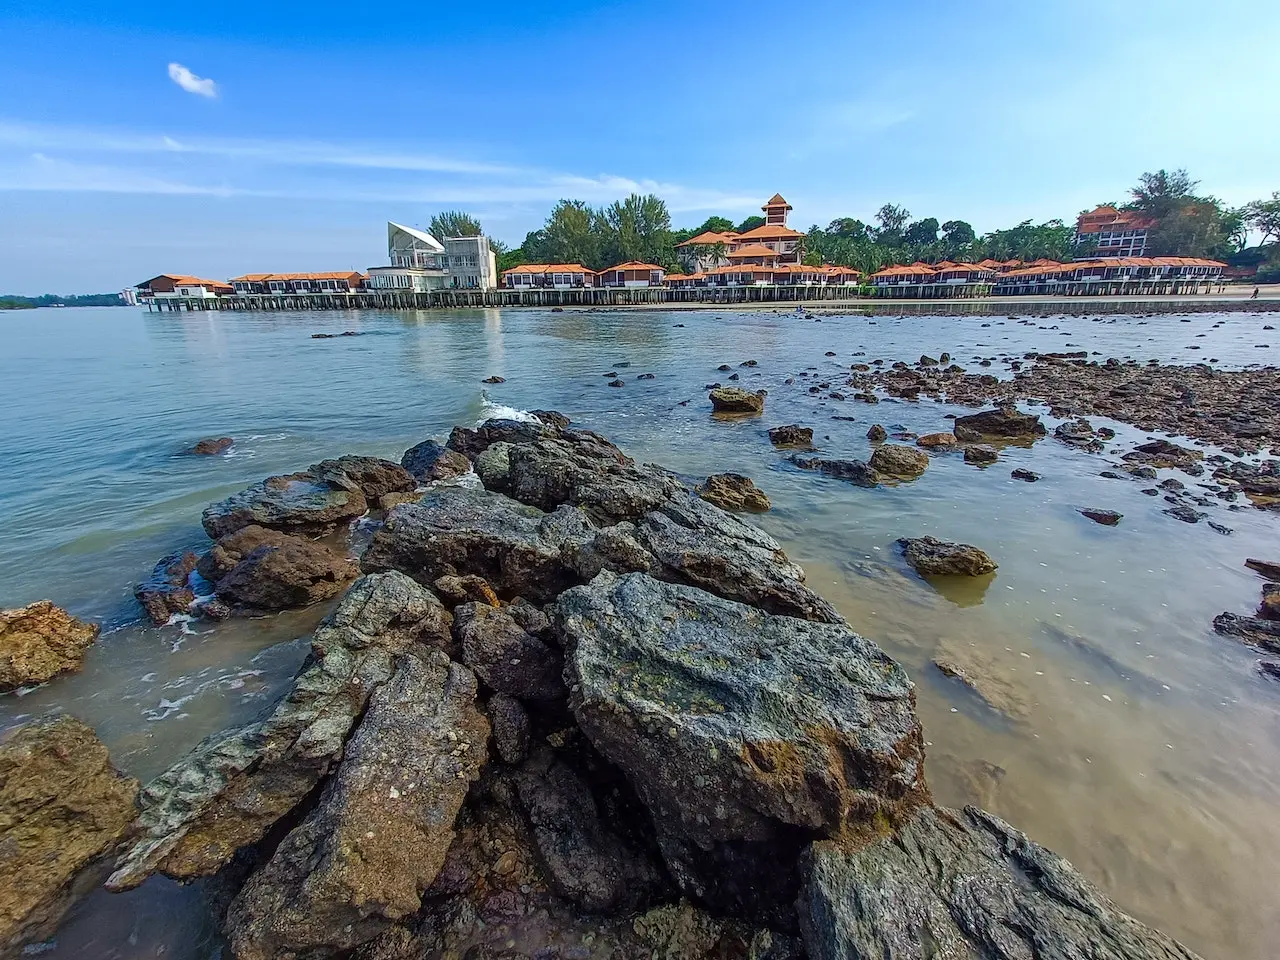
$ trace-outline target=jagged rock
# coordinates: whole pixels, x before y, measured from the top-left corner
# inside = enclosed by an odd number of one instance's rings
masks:
[[[471,782],[477,779],[487,756],[488,722],[475,706],[476,681],[472,673],[437,650],[399,656],[393,677],[372,695],[367,712],[346,747],[342,762],[326,784],[315,810],[284,838],[268,863],[249,878],[227,911],[227,931],[237,960],[266,960],[318,951],[326,955],[356,947],[420,910],[422,895],[439,873],[454,836],[453,825]]]
[[[138,782],[119,773],[110,761],[107,750],[89,727],[73,717],[65,716],[33,721],[6,731],[0,743],[0,954],[15,955],[23,943],[48,937],[73,899],[88,892],[100,878],[101,859],[125,836],[134,817]]]
[[[927,455],[915,448],[899,444],[881,444],[872,454],[869,465],[875,472],[892,478],[913,479],[922,475],[928,467],[929,459]]]
[[[500,602],[490,585],[481,577],[470,575],[463,576],[449,575],[436,579],[433,583],[434,590],[448,606],[452,607],[472,601],[486,604],[497,607]]]
[[[0,610],[0,692],[45,682],[61,673],[78,670],[87,649],[99,636],[99,625],[83,622],[46,599],[18,608]]]
[[[997,462],[999,458],[998,450],[990,446],[979,444],[965,447],[964,462],[982,466]]]
[[[544,423],[498,419],[489,419],[476,428],[455,427],[451,432],[446,446],[472,459],[494,442],[521,443],[560,436],[561,431]]]
[[[928,449],[937,448],[947,448],[954,447],[957,443],[957,439],[954,434],[945,432],[939,432],[920,436],[916,441],[917,446]]]
[[[185,452],[190,455],[205,456],[217,455],[225,451],[233,445],[234,441],[232,437],[219,437],[217,438],[206,438],[199,441]]]
[[[1011,478],[1028,482],[1035,482],[1040,479],[1040,475],[1030,470],[1022,468],[1015,468],[1011,473]]]
[[[564,763],[553,760],[548,751],[532,758],[514,777],[521,809],[527,819],[542,863],[552,884],[560,894],[592,913],[612,913],[641,906],[659,885],[659,872],[642,856],[632,851],[602,823],[588,784]]]
[[[475,456],[473,466],[476,473],[485,489],[498,492],[506,492],[509,484],[510,468],[509,456],[512,445],[505,441],[498,441],[490,445]]]
[[[546,701],[563,699],[566,694],[563,679],[563,661],[561,653],[525,631],[506,610],[480,603],[467,603],[455,608],[454,634],[461,647],[463,661],[493,690],[526,700]]]
[[[696,491],[699,497],[723,509],[730,510],[744,510],[756,512],[768,511],[772,505],[766,494],[758,488],[750,478],[734,473],[723,473],[708,476],[706,480]]]
[[[901,830],[870,841],[816,842],[804,864],[805,887],[797,905],[805,944],[810,960],[850,960],[854,958],[890,958],[910,960],[1196,960],[1196,955],[1175,941],[1129,917],[1062,859],[994,816],[971,806],[961,811],[924,808]]]
[[[520,701],[506,693],[496,692],[489,698],[488,713],[491,721],[493,741],[499,756],[504,762],[513,766],[521,763],[528,754],[530,743],[530,719]]]
[[[1117,525],[1124,516],[1116,511],[1096,508],[1079,508],[1078,512],[1097,523],[1102,525],[1113,526]]]
[[[410,448],[402,455],[401,466],[419,481],[425,482],[448,479],[467,473],[472,467],[466,456],[435,441],[429,439]]]
[[[343,745],[373,690],[391,676],[394,657],[417,644],[445,648],[451,643],[450,616],[434,595],[400,572],[366,576],[354,583],[333,614],[314,632],[311,654],[285,697],[263,720],[210,737],[143,789],[138,834],[107,884],[114,890],[132,888],[157,871],[181,880],[212,874],[230,861],[238,849],[260,840],[269,828],[308,795],[343,753]]]
[[[904,557],[911,566],[922,575],[949,575],[980,576],[996,570],[998,566],[984,551],[971,545],[948,542],[928,536],[920,538],[902,538],[897,541],[904,548]]]
[[[1045,435],[1046,431],[1038,416],[1020,413],[1014,407],[999,407],[995,409],[957,418],[954,423],[953,431],[958,439],[968,441],[979,441],[991,438],[1010,440],[1031,440]]]
[[[426,492],[425,491],[416,491],[395,492],[384,494],[377,501],[378,508],[384,512],[388,512],[401,504],[417,502]]]
[[[1166,509],[1161,512],[1183,522],[1195,524],[1209,515],[1184,504],[1180,504]]]
[[[566,591],[551,609],[554,626],[565,647],[571,707],[580,726],[597,749],[622,770],[650,812],[667,865],[679,886],[721,912],[789,925],[797,880],[796,861],[808,840],[860,825],[897,821],[925,798],[921,728],[915,715],[913,686],[895,661],[842,624],[823,624],[772,615],[689,587],[664,583],[639,573],[621,577],[604,572],[589,584]]]
[[[1202,451],[1180,446],[1167,440],[1159,439],[1138,446],[1121,458],[1127,461],[1144,464],[1157,469],[1172,468],[1186,468],[1190,466],[1198,466],[1198,462],[1205,456]]]
[[[711,390],[709,396],[714,412],[737,414],[758,414],[763,412],[765,401],[766,391],[753,392],[733,387],[722,387]]]
[[[570,427],[571,421],[569,417],[557,411],[551,410],[531,410],[530,414],[546,425],[561,430],[565,430]]]
[[[444,487],[425,496],[419,503],[397,506],[374,536],[362,559],[362,569],[368,573],[397,569],[426,584],[448,575],[474,575],[483,577],[503,600],[522,595],[540,604],[551,599],[580,579],[562,553],[567,540],[584,541],[595,531],[586,516],[578,508],[564,506],[549,514],[496,493]]]
[[[834,478],[847,481],[863,487],[874,487],[878,485],[879,479],[876,473],[867,463],[857,460],[834,460],[818,458],[806,458],[793,456],[790,461],[802,469],[813,470]]]
[[[1089,452],[1101,452],[1104,448],[1101,432],[1095,431],[1088,419],[1081,418],[1058,425],[1055,429],[1054,437],[1072,447]]]
[[[358,573],[357,566],[324,544],[294,536],[280,535],[278,539],[268,539],[244,554],[231,570],[215,582],[215,591],[220,598],[238,607],[253,610],[281,610],[306,606],[336,596]],[[219,542],[224,544],[252,528],[244,528]]]
[[[887,432],[883,426],[879,424],[874,424],[868,430],[866,436],[870,441],[877,443],[887,440]]]
[[[209,551],[199,558],[195,568],[200,576],[210,583],[215,584],[233,571],[249,554],[263,546],[281,546],[296,539],[291,535],[254,524],[241,528],[220,538]]]
[[[201,518],[206,534],[216,540],[252,524],[288,532],[306,535],[327,533],[338,525],[365,514],[368,502],[360,490],[339,488],[309,472],[273,476],[206,508]]]
[[[1269,583],[1264,585],[1257,615],[1263,619],[1280,620],[1280,584]]]
[[[771,443],[776,446],[811,446],[813,441],[813,429],[796,424],[792,424],[768,429],[768,435]]]
[[[507,382],[505,378],[497,375],[492,375],[484,379],[480,382],[487,384],[499,384]]]
[[[198,559],[195,553],[187,551],[163,557],[156,565],[150,577],[135,588],[134,594],[153,623],[159,626],[167,623],[172,615],[186,613],[194,602],[195,595],[188,582],[189,576],[197,567]]]
[[[1227,611],[1215,617],[1213,624],[1215,631],[1221,635],[1235,637],[1250,645],[1259,647],[1271,653],[1280,654],[1280,621],[1252,616],[1241,616]]]
[[[404,467],[393,462],[373,457],[348,455],[332,460],[326,460],[308,467],[308,472],[341,489],[360,492],[368,502],[375,502],[385,494],[412,491],[418,485],[415,477]]]
[[[1280,563],[1277,563],[1251,558],[1245,560],[1245,566],[1261,574],[1270,580],[1276,581],[1280,581]]]

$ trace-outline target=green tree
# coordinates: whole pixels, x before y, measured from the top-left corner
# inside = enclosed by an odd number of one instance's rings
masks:
[[[975,231],[969,223],[961,220],[948,220],[941,225],[942,241],[946,257],[953,259],[966,257],[976,238]]]
[[[460,211],[442,211],[431,218],[428,233],[440,240],[456,237],[479,236],[483,232],[479,221],[467,213]]]
[[[877,211],[876,218],[879,225],[874,232],[877,243],[884,245],[896,246],[901,243],[904,229],[910,217],[909,211],[903,206],[886,203]]]
[[[830,222],[825,232],[841,237],[852,239],[867,239],[870,235],[870,228],[860,220],[855,218],[839,218]]]
[[[737,227],[737,232],[744,233],[764,225],[766,221],[764,217],[756,215],[745,218]]]
[[[1280,192],[1273,192],[1270,199],[1262,199],[1249,202],[1242,209],[1243,218],[1248,227],[1260,234],[1259,247],[1270,242],[1280,241]]]
[[[596,212],[584,202],[576,200],[561,200],[556,204],[541,231],[535,254],[527,249],[536,262],[580,263],[593,269],[601,269],[600,239]]]
[[[1144,173],[1140,176],[1138,185],[1130,190],[1132,200],[1127,208],[1138,210],[1158,220],[1168,215],[1187,203],[1198,199],[1194,192],[1198,184],[1183,168],[1171,172],[1161,169],[1154,173]]]
[[[920,247],[936,243],[938,238],[939,224],[938,219],[930,217],[911,223],[904,232],[903,239],[907,245]]]
[[[692,235],[696,235],[706,232],[713,232],[722,233],[734,230],[734,222],[724,217],[714,215],[707,218],[702,225],[697,228]]]
[[[665,267],[673,266],[675,260],[672,249],[670,217],[665,202],[655,195],[632,194],[624,200],[615,202],[596,215],[596,222],[600,240],[598,248],[605,260],[598,269],[617,263],[634,260],[659,263]]]

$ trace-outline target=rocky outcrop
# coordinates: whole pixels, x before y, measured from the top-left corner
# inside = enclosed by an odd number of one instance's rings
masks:
[[[897,543],[903,548],[905,560],[920,574],[928,576],[978,576],[993,572],[998,566],[984,551],[971,545],[949,542],[926,536],[921,538],[901,538]]]
[[[1005,440],[1033,440],[1045,435],[1046,431],[1038,416],[1021,413],[1010,405],[975,414],[959,417],[955,420],[953,430],[958,440],[979,441],[990,439]]]
[[[7,731],[0,742],[0,954],[11,956],[26,942],[47,937],[75,897],[86,892],[98,879],[102,858],[124,838],[134,817],[138,782],[119,773],[111,762],[106,748],[86,725],[68,715],[34,722]]]
[[[1276,581],[1280,581],[1280,563],[1250,558],[1245,560],[1245,566],[1259,573],[1270,580]]]
[[[957,439],[954,434],[945,432],[938,432],[920,436],[916,441],[917,446],[928,449],[944,449],[953,447],[957,445]]]
[[[733,387],[719,387],[711,390],[709,396],[714,412],[726,414],[758,414],[763,412],[765,403],[766,391],[753,392]]]
[[[454,836],[453,825],[471,782],[478,777],[487,753],[489,724],[475,706],[476,682],[473,675],[438,650],[400,656],[393,677],[372,695],[367,713],[346,746],[341,765],[326,784],[316,808],[282,840],[268,863],[252,876],[228,909],[227,930],[237,960],[265,960],[319,951],[328,954],[354,948],[419,911],[423,894],[439,873]]]
[[[879,424],[873,424],[868,430],[866,435],[867,439],[874,443],[884,442],[887,438],[887,432],[883,426]]]
[[[114,890],[134,887],[155,871],[181,880],[210,875],[229,862],[239,849],[259,841],[271,826],[310,793],[342,755],[344,743],[373,690],[392,676],[394,657],[417,645],[443,648],[451,644],[450,617],[436,597],[401,573],[389,573],[361,578],[312,638],[312,653],[285,698],[262,720],[208,739],[142,790],[138,837],[130,846],[108,883]]]
[[[375,503],[386,494],[412,491],[417,485],[416,479],[401,465],[378,458],[363,456],[344,456],[333,460],[325,460],[308,468],[308,472],[341,489],[360,492],[369,503]]]
[[[1195,953],[1128,916],[1063,860],[993,815],[969,806],[962,811],[922,808],[902,831],[866,842],[816,842],[804,865],[804,889],[797,905],[805,944],[810,960],[843,960],[878,957],[917,960],[1025,960],[1033,957],[1048,960],[1196,960]]]
[[[1102,438],[1087,419],[1081,418],[1058,425],[1055,429],[1054,437],[1067,445],[1083,451],[1092,453],[1101,452],[1105,447]]]
[[[1227,611],[1215,617],[1213,624],[1215,631],[1221,635],[1230,636],[1271,653],[1280,654],[1280,622],[1272,619],[1252,616],[1241,616]]]
[[[801,446],[808,447],[813,445],[813,429],[796,424],[792,424],[769,429],[768,434],[771,443],[776,446]]]
[[[336,596],[357,574],[356,565],[325,544],[251,525],[222,538],[199,564],[201,575],[213,582],[217,596],[234,606],[251,611],[274,611],[306,606]]]
[[[912,447],[899,444],[882,444],[875,449],[868,464],[876,473],[888,478],[899,479],[915,479],[924,473],[928,466],[929,457],[921,451]]]
[[[135,588],[133,593],[154,625],[165,625],[174,614],[185,614],[195,601],[195,594],[189,583],[190,574],[197,568],[198,559],[195,553],[187,551],[163,557],[156,565],[150,577]]]
[[[309,472],[273,476],[206,508],[202,516],[202,523],[207,534],[215,540],[253,524],[286,532],[308,535],[323,534],[366,513],[368,501],[360,490],[338,486]]]
[[[446,447],[462,454],[471,460],[494,442],[519,443],[558,437],[562,431],[545,423],[497,419],[490,419],[476,428],[456,427],[451,431]]]
[[[1147,465],[1157,469],[1168,468],[1199,469],[1199,462],[1204,456],[1202,451],[1180,446],[1169,441],[1158,439],[1138,446],[1122,457],[1125,461]]]
[[[418,481],[427,482],[448,479],[467,473],[471,468],[470,461],[462,454],[430,439],[416,445],[405,452],[401,460],[401,466]]]
[[[772,505],[766,494],[757,487],[751,478],[736,473],[722,473],[708,476],[704,483],[695,490],[699,497],[725,510],[760,512],[768,511]]]
[[[98,637],[100,627],[80,620],[45,599],[20,608],[0,610],[0,692],[45,682],[62,673],[79,669],[86,650]]]
[[[604,572],[588,585],[567,591],[555,604],[552,622],[567,652],[566,673],[574,716],[595,747],[622,770],[651,813],[665,861],[678,885],[720,911],[786,921],[795,892],[797,859],[809,837],[835,835],[850,823],[892,823],[926,800],[921,733],[914,711],[914,690],[902,669],[875,646],[839,624],[822,624],[776,616],[687,587],[667,584],[641,574],[618,577]]]
[[[460,646],[462,659],[490,689],[524,700],[551,701],[563,699],[566,695],[563,679],[563,659],[561,653],[527,631],[504,609],[481,603],[466,603],[454,609],[454,634]]]

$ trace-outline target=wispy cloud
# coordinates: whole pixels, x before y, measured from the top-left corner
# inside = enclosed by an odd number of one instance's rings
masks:
[[[172,61],[168,66],[168,75],[177,85],[187,92],[208,98],[216,98],[218,94],[217,84],[212,79],[199,77],[184,65]]]

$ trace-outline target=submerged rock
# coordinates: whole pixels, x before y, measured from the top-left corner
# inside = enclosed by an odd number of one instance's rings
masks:
[[[287,532],[311,535],[328,533],[338,525],[363,515],[367,509],[367,501],[360,489],[344,489],[310,472],[273,476],[206,508],[202,516],[202,523],[207,534],[215,540],[253,524]]]
[[[1255,646],[1272,653],[1280,654],[1280,621],[1261,617],[1243,616],[1228,612],[1224,612],[1215,617],[1213,624],[1215,631],[1221,635],[1235,637],[1250,645]]]
[[[1117,525],[1124,516],[1116,511],[1097,508],[1079,508],[1078,512],[1089,519],[1101,525],[1113,526]]]
[[[218,437],[216,438],[206,438],[199,441],[185,452],[190,455],[205,456],[213,456],[224,452],[235,443],[232,437]]]
[[[918,449],[900,444],[881,444],[873,453],[869,462],[870,467],[877,473],[887,477],[903,479],[915,479],[924,473],[929,463],[929,457]]]
[[[811,446],[813,439],[813,429],[796,424],[792,424],[768,429],[768,435],[771,443],[776,446]]]
[[[46,599],[18,608],[0,610],[0,692],[45,682],[62,673],[79,669],[86,651],[99,635],[99,625],[83,622]]]
[[[989,465],[998,461],[999,457],[998,451],[993,447],[987,445],[978,444],[965,447],[964,456],[965,462],[981,466]]]
[[[188,551],[169,555],[160,560],[147,580],[135,587],[134,594],[154,625],[165,625],[173,614],[185,614],[195,601],[195,595],[189,583],[190,574],[197,568],[198,559],[195,553]]]
[[[475,706],[475,676],[438,650],[400,656],[393,677],[374,693],[358,729],[347,744],[341,765],[326,784],[315,810],[283,839],[268,863],[250,878],[228,909],[227,930],[237,960],[267,960],[317,950],[328,954],[358,946],[421,909],[422,895],[438,875],[454,837],[453,825],[471,782],[477,778],[486,756],[490,725]]]
[[[699,497],[726,510],[743,510],[755,512],[763,512],[771,509],[771,502],[765,493],[759,489],[749,477],[733,473],[723,473],[709,476],[704,483],[696,491]]]
[[[809,837],[833,835],[849,825],[894,822],[925,798],[921,729],[914,713],[914,689],[901,668],[878,648],[840,624],[823,624],[776,616],[687,587],[663,583],[640,573],[619,577],[604,572],[588,585],[567,591],[552,608],[554,626],[566,649],[573,715],[596,748],[621,769],[651,813],[666,864],[680,887],[726,913],[789,924],[798,858]]]
[[[874,487],[878,485],[879,479],[875,471],[867,463],[857,460],[833,460],[818,458],[806,458],[793,456],[790,461],[802,469],[813,470],[834,478],[847,481],[863,487]]]
[[[903,547],[905,560],[918,572],[927,576],[950,575],[979,576],[995,571],[998,566],[984,551],[971,545],[949,542],[927,536],[920,538],[903,538],[898,540],[898,544]]]
[[[709,397],[714,411],[721,413],[748,414],[758,414],[763,412],[765,401],[766,391],[753,392],[733,387],[722,387],[711,390]]]
[[[1023,468],[1017,468],[1011,471],[1011,478],[1027,482],[1035,482],[1040,479],[1040,475],[1030,470]]]
[[[1032,440],[1045,435],[1046,431],[1038,416],[1018,412],[1015,408],[1008,406],[957,418],[953,428],[957,439],[968,441],[979,441],[991,438],[1009,440]]]
[[[1140,445],[1122,457],[1125,461],[1144,464],[1158,469],[1169,468],[1183,468],[1197,466],[1204,456],[1202,451],[1178,445],[1166,440],[1160,439]]]
[[[798,906],[804,941],[811,960],[849,960],[853,958],[886,958],[954,960],[1077,960],[1197,960],[1196,955],[1179,943],[1123,913],[1065,861],[991,814],[968,806],[962,811],[929,808],[920,810],[902,831],[867,842],[816,842],[804,863],[804,887]]]
[[[417,644],[444,648],[450,644],[450,616],[434,595],[401,573],[387,573],[363,578],[353,585],[331,616],[314,632],[311,655],[299,673],[290,692],[261,720],[208,738],[143,789],[137,838],[131,843],[107,885],[115,890],[132,888],[157,871],[182,880],[211,875],[229,862],[239,849],[259,841],[270,827],[309,794],[342,755],[344,741],[363,711],[372,691],[391,676],[393,658]]]
[[[71,902],[98,882],[104,857],[124,838],[134,817],[138,782],[119,773],[111,762],[106,748],[87,725],[65,714],[56,718],[34,721],[7,731],[0,742],[0,953],[9,956],[25,943],[49,936]]]

